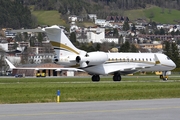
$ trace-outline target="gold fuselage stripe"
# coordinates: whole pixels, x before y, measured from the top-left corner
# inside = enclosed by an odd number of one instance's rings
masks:
[[[80,54],[78,52],[68,46],[64,45],[64,44],[52,41],[49,42],[51,43],[53,47],[58,47],[64,49],[65,49],[76,54]]]

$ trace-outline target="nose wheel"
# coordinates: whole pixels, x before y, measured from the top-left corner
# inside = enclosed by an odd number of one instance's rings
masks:
[[[160,75],[160,79],[164,80],[162,81],[167,81],[168,80],[168,76],[166,75],[167,71],[163,71],[163,73],[164,74]]]

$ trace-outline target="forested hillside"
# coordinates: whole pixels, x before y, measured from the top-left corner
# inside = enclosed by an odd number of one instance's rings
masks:
[[[104,18],[108,15],[123,15],[124,11],[127,10],[143,8],[147,8],[150,5],[155,5],[161,7],[162,9],[166,8],[171,9],[180,9],[180,0],[20,0],[24,2],[24,5],[32,5],[34,6],[34,10],[58,10],[62,15],[69,14],[81,15],[82,16],[87,14],[88,13],[93,13],[97,14],[99,18]]]
[[[170,12],[173,8],[174,9],[180,10],[180,0],[0,0],[0,27],[10,27],[15,29],[23,27],[28,28],[30,28],[38,24],[34,21],[36,21],[36,18],[31,15],[31,11],[30,10],[34,11],[41,10],[56,10],[60,13],[63,18],[67,18],[68,15],[73,15],[73,14],[86,18],[88,13],[89,14],[97,14],[98,18],[100,18],[104,19],[109,15],[119,15],[124,16],[125,12],[125,11],[129,10],[140,9],[144,9],[149,7],[150,6],[155,5],[161,8],[162,14],[165,10],[165,8],[169,10]],[[152,15],[156,13],[151,13]]]
[[[4,27],[8,28],[8,27],[16,29],[24,27],[29,28],[31,28],[33,26],[33,22],[30,10],[29,11],[28,7],[24,6],[23,5],[20,1],[16,0],[12,1],[14,0],[0,0],[0,28],[4,28]]]

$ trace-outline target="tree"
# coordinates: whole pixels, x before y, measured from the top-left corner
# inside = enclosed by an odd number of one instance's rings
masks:
[[[177,67],[180,67],[180,61],[179,63],[180,58],[179,57],[179,53],[177,45],[175,42],[172,42],[171,44],[172,54],[171,52],[172,56],[171,54],[171,59],[175,62]]]
[[[165,31],[162,27],[159,32],[160,35],[165,35]]]
[[[175,42],[171,42],[171,44],[169,41],[165,41],[164,44],[164,50],[163,48],[164,54],[165,54],[171,59],[174,61],[177,67],[180,67],[180,62],[178,61],[180,61],[178,48],[176,43]]]
[[[5,54],[6,54],[4,50],[0,47],[0,75],[4,75],[5,73],[3,72],[6,72],[8,67],[7,67],[6,63],[4,59],[5,58]]]
[[[127,40],[125,43],[121,45],[120,50],[120,52],[130,52],[130,44]]]
[[[39,31],[37,38],[38,42],[41,43],[42,43],[43,39],[43,33],[40,33]]]
[[[136,30],[135,24],[132,24],[132,28],[131,31],[135,32]]]
[[[74,44],[76,44],[76,33],[74,32],[73,31],[70,35],[70,41]]]
[[[29,48],[26,46],[24,50],[21,54],[21,63],[24,64],[28,64],[29,62],[29,54],[32,54],[33,52],[34,51],[30,48]]]
[[[1,0],[0,3],[0,16],[1,14],[0,21],[0,26],[1,28],[6,27],[18,29],[23,27],[28,28],[34,27],[32,25],[34,24],[31,16],[31,13],[28,7],[27,6],[23,6],[23,0]]]
[[[132,44],[131,47],[130,53],[131,52],[138,52],[138,50],[136,46],[134,45],[136,44]]]
[[[154,13],[152,11],[149,16],[150,19],[154,18]]]
[[[118,37],[119,35],[118,30],[119,29],[115,28],[113,30],[113,37]]]
[[[96,51],[100,51],[101,46],[100,45],[98,42],[96,45],[96,49],[95,47]]]
[[[121,34],[118,39],[118,44],[120,44],[118,45],[123,44],[123,36]]]
[[[165,41],[164,43],[164,47],[163,50],[164,54],[165,54],[169,57],[171,58],[171,49],[170,42],[169,41]]]
[[[126,31],[130,29],[130,27],[128,21],[125,21],[123,25],[123,30]]]

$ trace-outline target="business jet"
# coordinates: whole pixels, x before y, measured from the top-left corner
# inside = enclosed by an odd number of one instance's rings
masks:
[[[60,64],[70,66],[79,66],[78,70],[79,69],[81,69],[87,72],[91,75],[92,75],[92,81],[100,81],[100,75],[101,75],[113,74],[113,81],[121,81],[121,75],[130,74],[140,71],[148,72],[149,71],[163,71],[162,73],[164,74],[160,75],[160,79],[166,80],[168,79],[167,72],[176,68],[176,64],[167,56],[165,54],[159,53],[112,53],[99,51],[93,52],[87,52],[83,50],[81,50],[75,47],[64,33],[62,29],[56,25],[52,25],[54,26],[43,28],[42,30],[46,32],[51,44],[54,48],[56,55],[53,60],[55,64]]]

